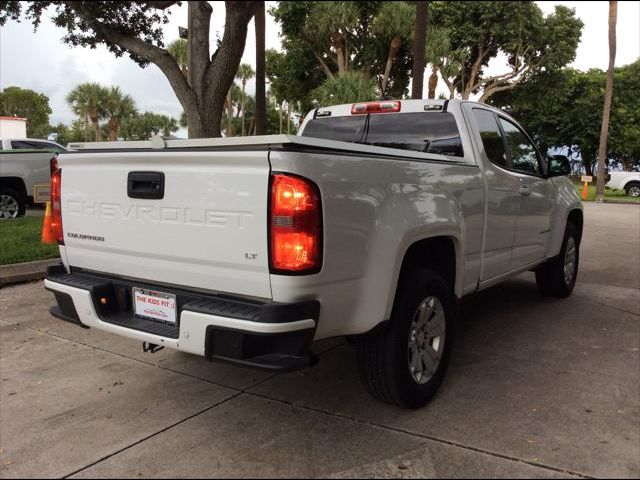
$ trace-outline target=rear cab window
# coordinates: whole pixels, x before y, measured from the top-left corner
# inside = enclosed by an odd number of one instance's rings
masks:
[[[375,113],[363,115],[341,116],[327,116],[309,120],[301,134],[302,136],[349,142],[390,148],[457,157],[463,157],[464,153],[460,135],[455,118],[452,113],[439,111],[426,111],[424,112]]]

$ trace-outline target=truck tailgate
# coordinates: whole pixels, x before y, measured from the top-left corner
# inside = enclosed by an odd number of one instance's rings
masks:
[[[267,298],[271,298],[268,261],[267,216],[269,173],[268,155],[266,149],[262,151],[183,151],[84,153],[63,154],[61,158],[62,178],[62,213],[66,255],[69,265],[125,277],[193,288]],[[135,198],[143,195],[159,197],[158,179],[162,179],[164,191],[161,198]],[[127,185],[133,179],[134,185]]]

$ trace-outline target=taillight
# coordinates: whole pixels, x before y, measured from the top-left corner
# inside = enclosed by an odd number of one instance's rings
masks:
[[[357,103],[352,105],[351,114],[387,113],[399,112],[401,108],[401,101],[384,101],[380,102]]]
[[[42,241],[45,243],[57,243],[60,245],[64,245],[63,231],[62,226],[61,199],[61,169],[57,168],[51,175],[51,190],[50,195],[51,209],[47,208],[45,215],[42,234]]]
[[[56,170],[58,170],[58,158],[56,153],[50,160],[50,175],[53,175]]]
[[[270,233],[270,269],[272,273],[297,274],[317,273],[321,269],[322,253],[321,203],[318,187],[312,182],[304,178],[287,174],[271,174],[269,227]]]

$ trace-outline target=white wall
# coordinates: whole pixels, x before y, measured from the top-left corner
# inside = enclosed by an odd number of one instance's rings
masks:
[[[26,119],[20,118],[0,117],[0,138],[26,138]]]

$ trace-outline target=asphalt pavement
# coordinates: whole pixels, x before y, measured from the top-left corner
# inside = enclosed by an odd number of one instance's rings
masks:
[[[461,325],[447,377],[436,399],[419,411],[405,411],[376,402],[367,395],[358,379],[353,348],[341,339],[320,342],[313,347],[322,359],[317,367],[289,374],[273,374],[217,363],[166,349],[155,354],[143,353],[140,343],[93,330],[85,330],[50,317],[48,310],[55,300],[39,281],[0,289],[0,477],[370,477],[500,477],[505,478],[640,477],[640,205],[587,204],[578,284],[571,298],[561,300],[539,296],[531,272],[463,300]]]

